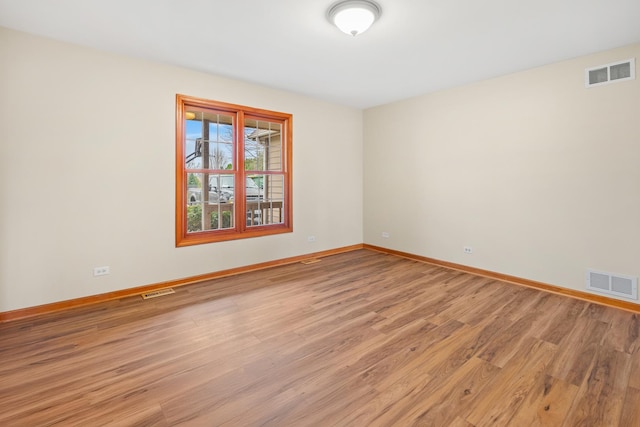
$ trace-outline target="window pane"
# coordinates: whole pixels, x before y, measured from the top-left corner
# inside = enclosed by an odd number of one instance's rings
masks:
[[[215,206],[210,205],[211,209],[209,209],[209,215],[211,223],[211,229],[228,229],[234,227],[234,205],[230,203],[222,204]]]
[[[187,173],[187,233],[216,229],[233,228],[233,219],[234,205],[229,202],[227,194],[219,190],[211,183],[216,183],[220,181],[223,176],[219,175],[196,173]],[[209,181],[208,191],[203,191],[203,183]]]
[[[202,140],[202,127],[201,120],[196,120],[196,116],[201,113],[187,111],[185,115],[185,167],[188,169],[198,169],[202,168],[202,160],[201,158],[202,154],[201,143],[197,142]]]
[[[187,173],[187,205],[199,204],[202,200],[202,174],[192,173]]]
[[[262,183],[259,187],[262,197],[258,200],[250,200],[247,195],[247,226],[253,226],[284,223],[284,210],[286,207],[284,201],[284,175],[262,175],[253,177],[254,182],[259,177]]]
[[[209,189],[219,195],[220,202],[226,203],[229,202],[233,202],[234,196],[234,182],[235,178],[234,175],[211,175],[209,181],[210,185]]]
[[[185,165],[187,169],[204,169],[221,170],[233,168],[233,116],[218,114],[213,112],[185,111]]]
[[[211,174],[204,174],[209,175],[208,179],[209,185],[209,204],[206,209],[210,220],[210,229],[226,229],[234,227],[234,215],[235,205],[232,203],[233,199],[233,175]]]
[[[245,150],[245,170],[258,171],[282,171],[282,142],[281,135],[282,127],[281,123],[250,119],[245,120],[244,138]]]
[[[277,174],[279,175],[269,175],[265,176],[264,193],[267,200],[284,200],[284,175]]]
[[[201,231],[203,230],[202,217],[202,206],[203,202],[202,197],[202,190],[203,174],[189,173],[188,172],[187,177],[187,232],[190,233]]]
[[[245,180],[245,196],[248,201],[254,201],[263,200],[264,196],[263,190],[256,182],[253,178],[253,176],[247,176]]]

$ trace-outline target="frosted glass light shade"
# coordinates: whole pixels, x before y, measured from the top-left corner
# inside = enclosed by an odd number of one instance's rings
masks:
[[[366,0],[348,0],[334,4],[329,10],[328,13],[329,20],[337,26],[342,31],[347,34],[355,36],[362,33],[368,29],[380,15],[380,7],[372,1]]]

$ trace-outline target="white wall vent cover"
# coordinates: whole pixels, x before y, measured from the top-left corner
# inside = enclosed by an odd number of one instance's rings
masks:
[[[628,276],[603,272],[592,270],[587,270],[587,289],[597,293],[605,294],[623,298],[637,300],[638,298],[638,293],[637,278]]]
[[[611,83],[635,79],[635,58],[631,58],[626,60],[594,67],[585,69],[585,86],[588,87],[598,86]]]

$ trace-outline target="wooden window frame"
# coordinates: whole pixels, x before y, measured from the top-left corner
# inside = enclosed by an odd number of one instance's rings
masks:
[[[292,118],[292,114],[271,111],[177,94],[176,99],[176,202],[175,206],[176,222],[176,247],[188,246],[292,232]],[[185,114],[187,107],[210,110],[231,115],[235,118],[233,133],[234,155],[233,169],[224,172],[235,175],[235,183],[244,183],[250,171],[245,171],[244,152],[244,117],[281,123],[282,141],[282,171],[272,171],[273,174],[283,175],[284,181],[283,207],[280,212],[284,217],[281,223],[247,227],[246,212],[245,185],[235,185],[234,204],[234,228],[202,231],[187,233],[187,169],[185,165],[185,141],[186,137]],[[270,171],[262,171],[268,175]]]

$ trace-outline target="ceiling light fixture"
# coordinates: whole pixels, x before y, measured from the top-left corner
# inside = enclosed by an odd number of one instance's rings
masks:
[[[344,0],[332,5],[329,9],[327,14],[329,21],[338,27],[343,32],[350,35],[355,36],[364,32],[378,19],[381,13],[381,9],[379,5],[373,1],[369,0]]]

